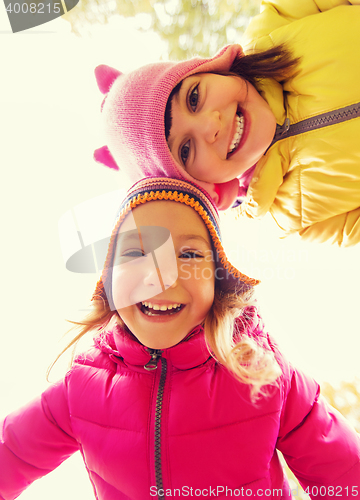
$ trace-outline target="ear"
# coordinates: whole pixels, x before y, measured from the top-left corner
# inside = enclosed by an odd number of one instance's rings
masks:
[[[94,151],[94,158],[96,162],[104,164],[106,166],[115,170],[120,170],[109,150],[107,146],[104,146]]]
[[[105,65],[100,65],[95,68],[95,75],[97,82],[99,88],[102,93],[105,94],[109,91],[112,85],[116,78],[122,74],[122,73],[115,69],[109,66]]]

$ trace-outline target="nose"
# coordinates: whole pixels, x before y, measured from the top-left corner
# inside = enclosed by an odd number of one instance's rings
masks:
[[[219,134],[221,127],[220,113],[217,111],[210,111],[203,114],[201,121],[199,125],[199,131],[204,139],[207,143],[211,144],[215,142]]]
[[[175,288],[177,284],[178,270],[176,260],[173,255],[160,255],[164,253],[156,251],[152,253],[152,263],[148,267],[146,272],[144,276],[144,285],[149,286],[158,286],[160,285],[163,291],[169,288]]]
[[[162,280],[161,279],[159,270],[157,266],[156,266],[153,261],[151,264],[147,266],[147,268],[144,272],[144,277],[143,279],[144,285],[151,286],[159,286]]]

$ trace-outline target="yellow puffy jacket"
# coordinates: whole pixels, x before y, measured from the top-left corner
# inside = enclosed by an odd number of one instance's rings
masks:
[[[286,235],[297,233],[311,241],[336,243],[341,246],[349,246],[360,242],[360,116],[345,121],[283,139],[275,143],[257,164],[245,200],[239,208],[240,213],[252,218],[262,217],[268,210]],[[306,119],[341,108],[360,103],[360,0],[274,0],[262,2],[261,13],[252,20],[244,36],[243,45],[246,52],[262,50],[284,43],[294,56],[301,58],[297,73],[282,84],[272,79],[265,80],[259,91],[269,104],[280,126],[287,117],[292,125]]]

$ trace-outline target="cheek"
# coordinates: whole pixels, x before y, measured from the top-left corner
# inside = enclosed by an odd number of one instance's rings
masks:
[[[207,182],[220,182],[212,179],[212,173],[219,175],[218,173],[223,166],[223,162],[220,157],[216,152],[214,148],[213,149],[208,146],[203,146],[201,151],[197,152],[197,156],[196,160],[192,166],[187,170],[190,175],[195,179],[201,180]]]
[[[113,271],[112,284],[112,293],[114,304],[117,309],[121,309],[132,305],[137,302],[133,300],[135,294],[141,283],[141,276],[138,269],[134,267],[133,271],[127,270],[123,270],[119,269]]]
[[[214,277],[215,270],[213,266],[203,266],[197,269],[196,277],[193,276],[190,286],[193,291],[194,303],[196,301],[199,312],[199,314],[205,317],[212,305],[214,299],[215,289],[215,275]]]
[[[122,309],[118,311],[120,318],[132,333],[133,332],[135,327],[134,307],[137,307],[135,306],[130,306],[128,307],[122,308]]]
[[[211,265],[207,265],[207,266],[204,270],[203,274],[205,282],[204,283],[204,288],[206,288],[206,303],[209,311],[213,303],[215,295],[215,265],[212,261]]]
[[[199,296],[199,306],[198,311],[199,317],[199,321],[203,321],[209,312],[213,304],[214,299],[214,295],[215,295],[213,287],[209,284],[209,286],[204,286],[202,289],[203,293]]]
[[[260,96],[258,97],[257,103],[258,115],[260,123],[262,123],[264,127],[267,127],[275,130],[276,126],[276,119],[271,109],[265,100]]]

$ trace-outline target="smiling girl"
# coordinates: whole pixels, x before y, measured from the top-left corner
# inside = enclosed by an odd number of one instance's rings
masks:
[[[221,211],[235,205],[241,214],[253,218],[261,218],[269,211],[285,235],[297,234],[310,241],[328,241],[345,247],[360,242],[360,141],[360,99],[359,82],[360,10],[359,0],[307,0],[299,2],[292,0],[263,0],[261,14],[252,20],[243,40],[245,51],[238,45],[229,45],[211,59],[193,59],[177,63],[161,63],[148,65],[127,75],[106,66],[97,67],[96,74],[100,90],[107,95],[102,107],[107,145],[95,152],[95,158],[109,166],[125,170],[134,182],[145,176],[161,175],[192,180],[207,190]]]
[[[360,485],[360,438],[343,417],[320,398],[318,384],[288,363],[267,333],[250,298],[257,281],[244,275],[229,263],[221,243],[216,207],[205,191],[188,182],[154,177],[135,184],[122,204],[111,236],[104,269],[93,296],[93,312],[81,325],[81,332],[70,345],[91,330],[94,334],[94,347],[76,358],[66,376],[25,407],[9,415],[0,426],[0,499],[13,500],[33,481],[49,472],[76,451],[81,451],[97,500],[140,500],[195,496],[199,498],[259,497],[291,499],[291,492],[276,451],[282,452],[288,464],[312,498],[355,497]]]
[[[214,277],[215,273],[210,236],[205,226],[195,211],[174,202],[164,201],[140,206],[122,223],[120,236],[126,235],[118,240],[114,257],[114,265],[112,275],[112,295],[115,308],[121,311],[121,318],[142,344],[155,349],[164,349],[178,343],[183,339],[184,331],[190,331],[203,322],[214,300]],[[173,244],[162,244],[164,228],[172,240]],[[134,222],[141,231],[141,241],[138,232],[132,232]],[[179,269],[173,255],[178,255]],[[129,305],[124,307],[124,294]],[[154,254],[159,267],[154,264]],[[157,228],[161,220],[161,232]]]
[[[169,147],[176,161],[194,178],[216,184],[229,181],[247,171],[261,158],[273,139],[276,127],[275,117],[266,101],[262,98],[253,85],[243,79],[208,73],[201,73],[185,79],[170,97],[171,108],[165,116],[172,122],[171,128],[166,122],[166,134]]]

